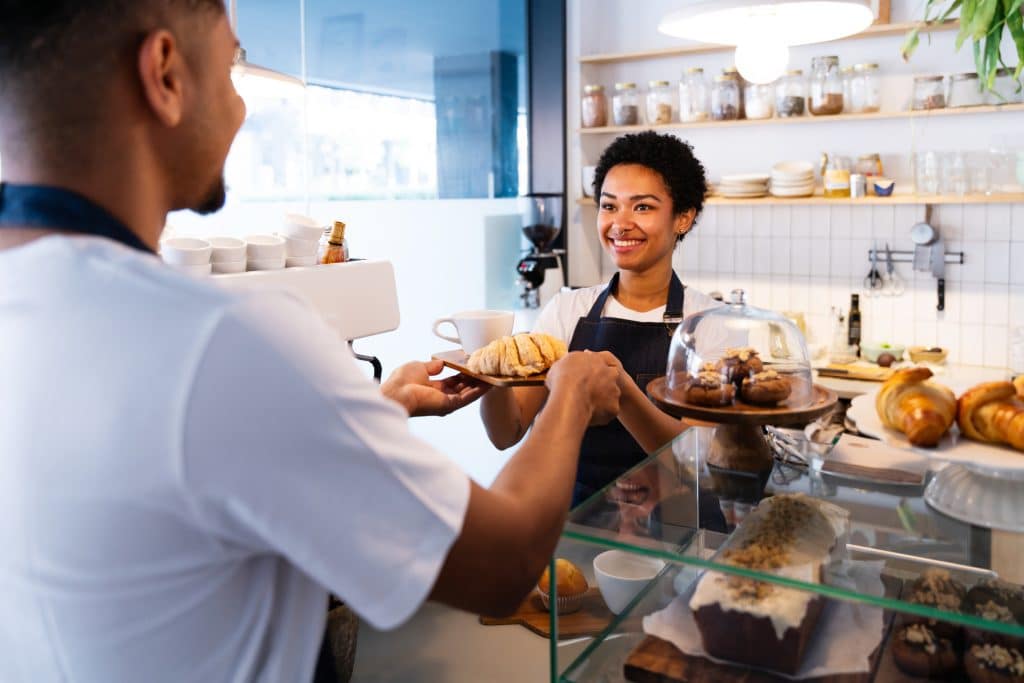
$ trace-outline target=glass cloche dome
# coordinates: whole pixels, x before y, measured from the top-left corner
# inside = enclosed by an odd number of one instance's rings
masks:
[[[671,341],[667,365],[666,380],[668,392],[674,401],[695,405],[720,408],[748,406],[752,408],[803,409],[813,402],[812,373],[804,336],[792,322],[774,312],[747,305],[744,290],[737,289],[732,292],[729,303],[686,317],[676,330]]]

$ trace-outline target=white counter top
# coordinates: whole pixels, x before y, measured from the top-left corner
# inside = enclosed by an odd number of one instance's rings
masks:
[[[954,365],[931,366],[936,380],[958,391],[982,382],[1004,380],[1010,377],[1009,371],[1004,368],[993,368],[976,366]],[[860,395],[875,392],[881,386],[881,382],[843,379],[832,377],[822,377],[815,373],[815,382],[838,393],[839,398],[848,400]]]

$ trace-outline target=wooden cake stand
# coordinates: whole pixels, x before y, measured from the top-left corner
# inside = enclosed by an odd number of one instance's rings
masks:
[[[746,472],[761,473],[771,469],[773,460],[771,449],[760,427],[764,425],[784,426],[804,424],[830,412],[836,405],[838,398],[835,392],[819,385],[811,384],[811,401],[799,406],[789,405],[785,401],[774,407],[757,406],[737,401],[730,406],[712,407],[696,405],[685,401],[684,390],[669,389],[666,376],[651,380],[646,389],[647,394],[661,410],[675,417],[695,419],[718,424],[710,446],[707,462],[713,466]]]

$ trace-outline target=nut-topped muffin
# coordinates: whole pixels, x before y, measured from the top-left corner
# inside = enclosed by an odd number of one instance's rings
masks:
[[[716,370],[710,371],[700,371],[696,377],[691,378],[686,389],[685,398],[687,402],[697,405],[706,406],[719,406],[730,405],[733,401],[735,394],[735,389],[732,384],[725,381],[720,372]]]
[[[747,402],[759,405],[774,405],[786,399],[792,391],[789,379],[772,370],[765,370],[743,378],[740,390],[740,398]]]
[[[757,374],[763,370],[763,364],[756,349],[749,347],[739,347],[737,348],[728,348],[723,356],[718,362],[716,366],[726,378],[730,382],[734,384],[739,388],[744,378]]]

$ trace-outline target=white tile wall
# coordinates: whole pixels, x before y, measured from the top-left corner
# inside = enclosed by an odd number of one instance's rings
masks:
[[[913,272],[911,263],[897,263],[897,271],[907,284],[903,296],[869,296],[862,283],[869,267],[868,249],[890,243],[894,249],[910,250],[909,229],[913,223],[926,219],[924,206],[823,207],[819,206],[708,207],[698,226],[683,244],[676,262],[686,282],[705,291],[717,290],[726,293],[737,285],[748,290],[751,303],[779,310],[804,311],[814,340],[828,343],[831,337],[829,306],[849,307],[851,293],[861,293],[865,338],[949,347],[952,362],[1003,367],[1009,362],[1008,346],[1013,328],[1024,324],[1024,204],[936,205],[929,216],[947,242],[947,250],[965,252],[965,265],[946,265],[946,311],[938,312],[936,282],[929,272]]]

